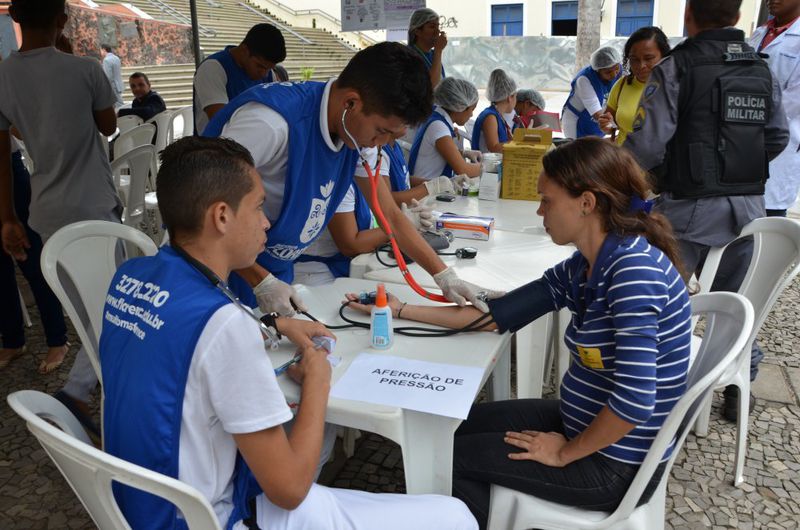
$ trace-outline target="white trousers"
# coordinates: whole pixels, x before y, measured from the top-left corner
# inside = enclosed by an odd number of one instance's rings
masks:
[[[324,487],[314,483],[305,499],[295,510],[285,510],[274,505],[262,494],[257,497],[256,509],[258,526],[263,530],[367,530],[371,529],[390,530],[477,530],[478,524],[464,503],[455,498],[439,495],[377,494],[360,491]],[[234,525],[234,530],[247,530],[241,522]]]

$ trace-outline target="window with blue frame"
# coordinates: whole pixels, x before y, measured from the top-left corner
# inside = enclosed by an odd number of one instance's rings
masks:
[[[523,36],[523,4],[503,4],[501,5],[493,5],[491,8],[491,36]]]
[[[578,14],[578,0],[569,0],[565,1],[552,1],[552,16],[551,35],[556,36],[577,36]]]
[[[652,25],[654,6],[654,0],[618,0],[617,9],[616,36],[629,36],[639,28]]]

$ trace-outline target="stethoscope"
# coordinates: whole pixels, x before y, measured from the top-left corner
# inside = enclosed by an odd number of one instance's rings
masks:
[[[428,299],[444,303],[450,303],[450,301],[442,295],[428,292],[414,279],[408,268],[391,227],[383,213],[378,198],[378,175],[380,171],[383,155],[382,149],[378,149],[378,159],[374,171],[370,166],[359,145],[348,129],[345,123],[345,117],[349,108],[345,108],[341,120],[343,130],[354,146],[369,179],[371,187],[371,196],[374,212],[379,223],[387,235],[395,255],[398,267],[401,272],[406,283],[418,294]]]
[[[197,260],[180,247],[172,243],[171,248],[199,272],[208,279],[211,284],[222,292],[235,306],[243,311],[251,318],[258,323],[261,331],[267,338],[266,342],[268,343],[271,350],[276,350],[279,345],[279,337],[255,314],[251,308],[241,302],[235,294],[230,289],[225,282],[206,266]]]

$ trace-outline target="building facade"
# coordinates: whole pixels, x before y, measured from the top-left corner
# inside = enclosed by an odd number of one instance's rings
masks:
[[[435,10],[440,15],[443,28],[451,37],[516,36],[568,36],[577,34],[578,0],[465,0],[459,3],[448,0],[427,0],[427,6]],[[609,39],[628,36],[638,27],[650,25],[660,26],[670,38],[684,36],[683,16],[686,0],[603,0],[602,14],[601,39]],[[741,17],[738,26],[749,36],[756,27],[763,0],[742,0]],[[341,17],[341,0],[291,0],[291,7],[298,10],[317,9],[337,18]],[[369,32],[376,34],[377,40],[385,39],[385,32]],[[275,0],[262,0],[262,3],[275,5]]]
[[[577,32],[578,0],[469,0],[460,4],[447,0],[428,0],[427,5],[438,12],[449,36],[574,36]],[[639,27],[653,25],[661,27],[668,36],[675,37],[684,35],[683,18],[686,0],[604,0],[602,10],[601,39],[628,36]],[[741,17],[738,26],[750,35],[756,26],[762,2],[758,0],[742,0]]]

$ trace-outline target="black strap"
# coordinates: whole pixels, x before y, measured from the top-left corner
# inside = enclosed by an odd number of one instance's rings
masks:
[[[252,497],[248,502],[248,506],[250,514],[248,518],[242,520],[242,523],[250,530],[260,530],[257,524],[256,503],[256,497]]]

